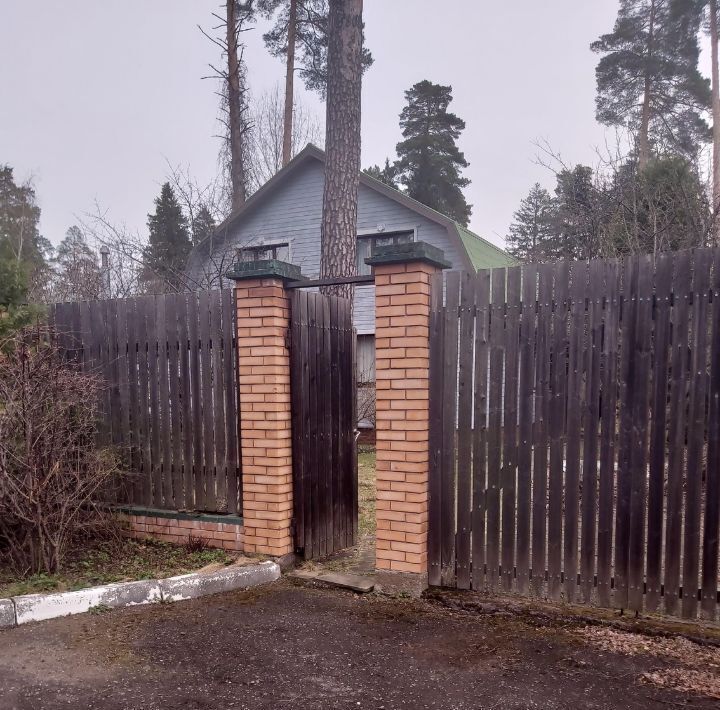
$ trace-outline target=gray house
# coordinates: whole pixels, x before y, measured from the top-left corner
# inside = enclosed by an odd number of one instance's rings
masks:
[[[311,143],[221,224],[213,235],[196,246],[190,256],[187,269],[192,278],[204,287],[217,286],[222,275],[237,258],[240,248],[244,259],[261,259],[276,258],[300,266],[305,277],[315,278],[319,276],[321,222],[325,153]],[[374,245],[419,240],[427,242],[443,250],[446,258],[455,269],[474,270],[515,264],[515,260],[508,254],[447,217],[373,178],[361,172],[358,201],[358,274],[371,272],[364,260],[371,254]],[[357,286],[355,294],[354,320],[358,335],[358,372],[373,376],[374,286]]]

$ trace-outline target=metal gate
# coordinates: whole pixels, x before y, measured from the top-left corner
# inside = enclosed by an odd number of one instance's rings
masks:
[[[355,335],[352,325],[350,302],[345,299],[297,289],[292,292],[291,335],[292,420],[293,442],[294,522],[295,551],[308,559],[322,557],[355,544],[358,517],[357,462],[355,443],[356,388],[354,347]]]

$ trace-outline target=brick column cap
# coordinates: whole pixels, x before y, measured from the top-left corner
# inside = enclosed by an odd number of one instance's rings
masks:
[[[365,263],[372,266],[417,262],[423,262],[441,269],[451,268],[451,264],[446,259],[442,250],[424,241],[415,241],[406,243],[380,246],[376,247],[372,256],[365,259]]]
[[[286,262],[274,259],[268,260],[244,261],[235,262],[225,276],[229,279],[236,281],[255,279],[274,278],[284,282],[301,280],[303,277],[300,267]]]

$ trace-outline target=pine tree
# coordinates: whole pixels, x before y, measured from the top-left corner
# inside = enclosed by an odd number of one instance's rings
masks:
[[[149,242],[144,251],[145,272],[144,281],[156,289],[177,291],[181,289],[183,269],[192,246],[186,220],[171,185],[167,182],[162,185],[160,196],[155,199],[155,213],[148,215]]]
[[[597,88],[596,107],[597,118],[604,125],[625,126],[637,133],[638,158],[640,171],[647,165],[653,149],[658,152],[668,149],[691,156],[696,154],[699,142],[709,138],[709,130],[702,114],[710,105],[709,83],[700,74],[697,67],[699,55],[698,34],[700,18],[697,8],[697,0],[622,0],[613,31],[590,45],[593,50],[603,55],[596,69]]]
[[[216,228],[216,224],[211,212],[206,205],[202,205],[198,211],[192,223],[192,244],[196,245],[203,241],[207,238],[212,235]]]
[[[396,180],[396,173],[394,168],[390,163],[387,157],[383,168],[381,168],[377,165],[370,166],[363,171],[371,177],[393,188],[398,189],[398,186]]]
[[[522,200],[518,209],[514,214],[514,220],[510,227],[507,241],[509,253],[521,260],[530,262],[538,261],[547,256],[545,252],[552,240],[553,202],[549,192],[536,182],[529,192],[528,196]]]
[[[328,32],[329,0],[259,0],[258,9],[266,17],[275,19],[274,25],[263,37],[266,46],[273,56],[285,59],[286,67],[284,109],[283,166],[288,163],[292,156],[294,112],[294,75],[298,64],[297,71],[308,89],[316,91],[324,98],[326,94],[327,80]],[[369,51],[363,47],[361,60],[364,72],[374,61]]]
[[[330,0],[328,27],[328,66],[326,116],[326,153],[321,230],[321,247],[320,278],[351,276],[356,273],[357,221],[361,144],[362,29],[363,0]],[[354,291],[351,284],[320,287],[323,293],[342,296],[352,299]]]
[[[400,123],[404,140],[397,145],[398,160],[394,166],[399,181],[406,189],[409,196],[467,226],[471,210],[461,190],[471,182],[460,175],[460,170],[469,166],[456,142],[465,127],[465,122],[447,109],[452,99],[452,87],[439,85],[423,80],[405,92],[407,103],[400,116]]]

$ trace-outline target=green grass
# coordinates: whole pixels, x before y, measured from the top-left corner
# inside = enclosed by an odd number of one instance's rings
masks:
[[[366,535],[375,535],[376,529],[375,511],[376,479],[376,455],[374,451],[368,451],[358,453],[358,469],[359,525],[359,534],[361,538]]]
[[[90,547],[75,549],[68,554],[62,572],[52,575],[40,574],[19,578],[8,569],[0,567],[0,598],[27,594],[57,591],[69,591],[116,582],[161,578],[193,571],[212,563],[229,564],[234,559],[223,550],[212,549],[190,552],[183,546],[159,541],[122,540],[100,542]]]

